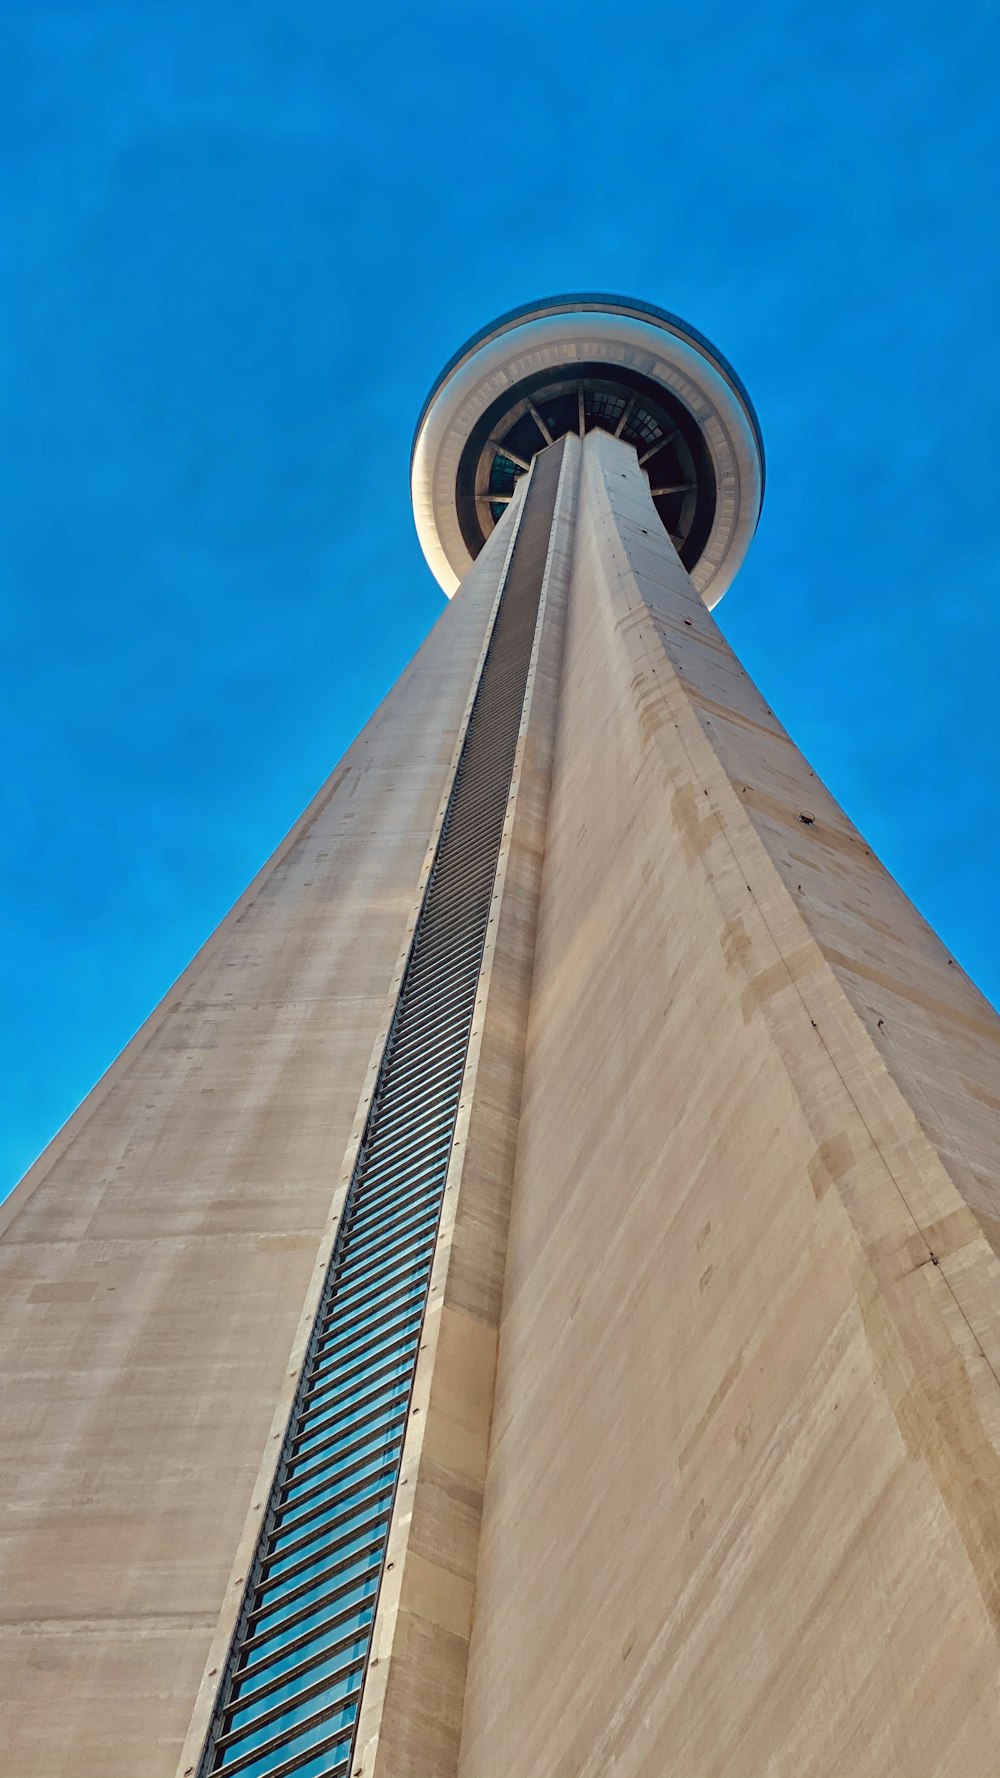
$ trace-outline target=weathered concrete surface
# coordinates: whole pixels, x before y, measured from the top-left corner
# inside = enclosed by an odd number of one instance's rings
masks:
[[[502,526],[464,589],[310,808],[171,993],[7,1203],[0,1258],[0,1771],[15,1778],[154,1778],[173,1774],[218,1622],[303,1303],[390,989],[490,611],[504,545]]]
[[[995,1778],[1000,1769],[1000,1269],[988,1240],[997,1230],[1000,1025],[811,774],[730,653],[659,526],[631,448],[594,433],[586,443],[529,1024],[494,1416],[460,1765],[464,1778],[846,1778]]]

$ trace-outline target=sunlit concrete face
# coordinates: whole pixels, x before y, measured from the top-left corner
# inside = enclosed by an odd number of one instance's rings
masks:
[[[648,310],[648,323],[702,358],[728,390],[736,494],[726,521],[722,450],[681,430],[674,461],[700,485],[666,495],[649,470],[676,397],[589,370],[603,342],[616,377],[627,378],[614,299],[567,299],[486,329],[437,383],[419,430],[413,482],[427,471],[424,539],[447,566],[449,506],[433,492],[432,420],[469,426],[454,463],[476,469],[450,513],[479,513],[487,539],[427,643],[268,866],[10,1201],[0,1239],[0,1384],[7,1441],[0,1481],[0,1679],[6,1771],[56,1778],[509,1778],[795,1773],[795,1778],[993,1778],[1000,1725],[1000,1023],[855,832],[747,678],[707,610],[743,554],[759,506],[762,460],[753,408],[724,360],[684,325]],[[520,324],[563,328],[563,382],[510,380],[510,343]],[[546,430],[505,499],[492,462],[517,465],[536,389]],[[485,842],[489,799],[494,827],[473,939],[467,874]],[[479,354],[505,338],[508,363],[482,408]],[[371,1553],[359,1599],[344,1607],[362,1546]],[[564,333],[585,326],[585,359]]]

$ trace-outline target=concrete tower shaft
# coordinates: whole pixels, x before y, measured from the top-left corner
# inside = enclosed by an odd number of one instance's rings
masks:
[[[435,386],[418,429],[412,478],[425,547],[445,579],[472,563],[430,637],[278,852],[10,1200],[0,1220],[0,1405],[8,1435],[0,1482],[0,1769],[22,1778],[651,1778],[995,1778],[1000,1720],[1000,1024],[825,791],[744,672],[707,609],[736,568],[758,513],[764,465],[752,407],[720,355],[670,316],[608,298],[570,298],[509,317],[465,348]]]

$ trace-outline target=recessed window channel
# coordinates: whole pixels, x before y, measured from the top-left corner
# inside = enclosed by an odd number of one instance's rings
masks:
[[[344,1778],[349,1769],[399,1471],[441,1208],[466,1060],[563,452],[561,442],[539,456],[529,486],[382,1062],[200,1770],[201,1778]]]

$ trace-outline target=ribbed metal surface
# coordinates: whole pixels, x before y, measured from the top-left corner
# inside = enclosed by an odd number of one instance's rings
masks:
[[[563,447],[558,444],[536,461],[386,1045],[363,1141],[353,1175],[202,1765],[202,1778],[343,1778],[349,1768],[400,1463],[516,748]]]

